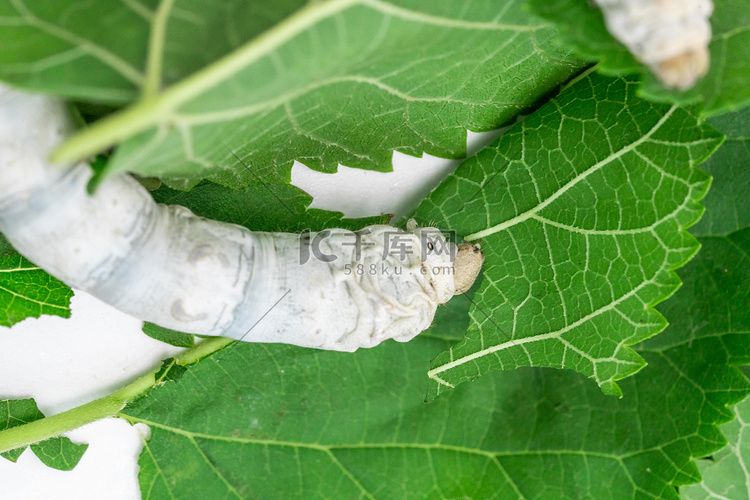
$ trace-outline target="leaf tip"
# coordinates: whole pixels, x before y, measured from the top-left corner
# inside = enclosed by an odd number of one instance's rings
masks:
[[[602,391],[605,395],[616,396],[621,399],[623,396],[622,390],[616,382],[612,380],[607,380],[600,384],[599,385]]]

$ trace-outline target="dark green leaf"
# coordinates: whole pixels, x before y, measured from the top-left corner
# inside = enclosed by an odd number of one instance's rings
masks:
[[[123,103],[136,99],[144,86],[169,85],[206,66],[269,28],[305,4],[305,0],[277,0],[272,3],[229,0],[214,4],[191,0],[172,1],[146,0],[99,0],[95,2],[46,0],[10,0],[0,4],[0,78],[18,86],[82,100],[109,103]],[[149,73],[148,59],[157,56],[163,59],[156,72]],[[158,38],[157,32],[164,32],[163,39]]]
[[[732,417],[726,406],[747,395],[749,382],[730,364],[750,362],[750,335],[723,331],[724,325],[694,333],[681,327],[666,332],[670,345],[648,345],[638,348],[650,365],[622,382],[623,399],[605,396],[593,382],[570,371],[530,369],[493,373],[471,384],[465,384],[429,404],[424,404],[425,370],[430,358],[446,345],[438,339],[419,337],[406,345],[389,342],[377,348],[348,354],[301,349],[287,346],[238,344],[189,367],[179,381],[159,387],[124,411],[125,419],[150,425],[153,432],[140,458],[143,500],[237,497],[246,498],[395,498],[604,499],[677,498],[675,486],[699,480],[693,458],[713,453],[725,442],[716,425]],[[741,300],[735,306],[750,311],[750,298],[734,290],[750,287],[750,260],[733,245],[748,245],[749,229],[744,234],[718,240],[713,249],[701,254],[681,272],[685,285],[668,304],[680,304],[664,313],[695,311],[691,321],[704,322],[703,310],[694,306],[707,300],[701,293],[708,271],[738,263],[727,276],[733,288],[718,286],[710,301],[719,308],[728,300]]]
[[[195,339],[193,335],[161,327],[151,323],[145,322],[142,329],[145,334],[155,339],[177,347],[191,347],[195,344]]]
[[[291,184],[262,184],[255,181],[246,189],[232,189],[209,182],[203,182],[188,192],[180,191],[163,186],[152,193],[157,202],[168,204],[177,204],[188,208],[198,215],[211,219],[242,225],[252,230],[275,232],[300,232],[306,229],[317,230],[333,227],[342,227],[352,229],[358,229],[371,224],[386,224],[388,217],[374,217],[362,219],[342,219],[343,214],[316,209],[307,209],[313,198]]]
[[[469,311],[474,299],[475,294],[481,285],[482,278],[481,274],[470,290],[468,290],[465,294],[456,296],[447,303],[439,306],[436,313],[431,327],[420,335],[451,341],[458,341],[464,338],[469,327],[470,323]]]
[[[750,435],[747,428],[750,422],[750,399],[746,399],[734,408],[735,420],[722,425],[721,430],[729,441],[729,445],[713,455],[711,459],[699,460],[698,465],[703,481],[699,484],[689,486],[681,490],[681,497],[686,500],[708,500],[717,499],[748,500],[750,493],[750,485],[748,485],[748,462],[750,458]]]
[[[170,358],[163,361],[160,368],[155,375],[155,379],[159,385],[167,382],[177,380],[186,372],[186,368],[177,364],[173,358]]]
[[[711,195],[705,201],[706,213],[690,232],[696,236],[718,236],[725,235],[750,225],[750,107],[737,112],[712,118],[708,122],[726,135],[726,140],[701,168],[714,177],[711,188]]]

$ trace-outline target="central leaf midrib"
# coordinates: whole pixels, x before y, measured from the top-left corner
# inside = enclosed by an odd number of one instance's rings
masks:
[[[416,97],[383,82],[378,78],[352,74],[348,75],[335,76],[314,82],[271,99],[239,108],[234,107],[230,109],[210,112],[186,113],[174,113],[174,122],[188,126],[201,125],[233,120],[263,112],[287,104],[300,97],[321,88],[342,83],[356,83],[370,85],[375,87],[406,102],[441,102],[456,103],[471,106],[518,107],[520,103],[506,102],[508,103],[489,102],[478,100],[457,99],[451,96],[431,97]]]
[[[0,285],[0,291],[4,291],[21,300],[24,300],[36,304],[41,307],[50,307],[55,309],[59,309],[67,311],[70,307],[62,306],[34,299],[30,297],[16,292],[4,286]]]
[[[386,448],[397,449],[442,450],[483,456],[489,458],[554,454],[588,456],[592,456],[620,461],[630,455],[626,454],[620,455],[584,450],[530,450],[508,451],[488,451],[476,448],[470,448],[439,443],[405,443],[401,442],[385,443],[360,443],[348,444],[342,443],[327,445],[320,444],[270,439],[260,439],[232,437],[190,431],[119,412],[118,416],[132,423],[140,423],[151,426],[189,438],[194,438],[245,444],[271,445],[280,447],[301,448],[324,452],[332,452],[337,450],[376,449],[382,449]]]
[[[632,151],[651,137],[671,116],[673,112],[678,108],[674,104],[655,125],[645,134],[635,141],[629,144],[580,173],[542,202],[530,209],[514,217],[494,226],[466,236],[463,238],[468,241],[474,241],[491,235],[525,221],[529,219],[548,206],[570,189],[589,176],[599,170],[606,165]]]
[[[489,347],[436,367],[428,371],[428,378],[435,380],[438,384],[455,387],[436,375],[462,365],[473,360],[486,356],[495,352],[519,345],[557,338],[561,337],[563,334],[605,312],[612,310],[619,304],[637,293],[644,287],[655,283],[651,280],[646,280],[632,290],[598,309],[559,330],[524,338],[516,339],[512,339],[506,342]],[[611,361],[622,364],[627,362],[614,359],[608,359]]]

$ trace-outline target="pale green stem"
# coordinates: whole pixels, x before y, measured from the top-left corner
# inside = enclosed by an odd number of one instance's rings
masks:
[[[183,366],[192,364],[209,355],[220,350],[230,344],[231,344],[237,341],[234,339],[223,337],[214,337],[200,342],[196,345],[175,358],[176,364]]]
[[[162,81],[162,73],[163,59],[166,36],[166,29],[174,0],[162,0],[151,23],[151,28],[147,61],[147,66],[146,77],[142,91],[142,97],[147,98],[156,95],[160,89]]]
[[[123,140],[166,120],[180,106],[239,72],[254,62],[261,59],[300,33],[324,19],[328,18],[357,3],[359,0],[329,0],[309,4],[271,29],[263,33],[236,51],[180,82],[157,94],[146,98],[127,109],[102,120],[95,125],[80,132],[62,144],[52,155],[51,160],[56,163],[71,163],[85,158],[114,145]]]
[[[155,369],[120,390],[101,398],[64,412],[19,426],[0,431],[0,453],[26,446],[59,436],[64,433],[101,419],[117,416],[118,412],[124,408],[127,403],[156,385],[155,375],[159,369]],[[194,363],[206,356],[221,349],[236,341],[227,338],[219,337],[201,342],[174,359],[177,365],[185,365]]]
[[[116,415],[131,399],[155,385],[155,370],[129,385],[111,394],[68,411],[5,430],[0,432],[0,453],[46,440],[57,436],[91,422]]]

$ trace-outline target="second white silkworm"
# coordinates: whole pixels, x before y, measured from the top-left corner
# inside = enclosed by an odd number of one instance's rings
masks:
[[[57,169],[46,162],[46,155],[73,129],[64,104],[56,100],[0,88],[0,230],[18,251],[69,285],[86,291],[136,317],[171,329],[207,335],[219,335],[256,342],[279,342],[331,350],[352,351],[360,347],[371,347],[389,338],[405,342],[430,326],[438,305],[450,299],[455,292],[453,258],[456,250],[436,229],[411,227],[405,232],[386,225],[370,226],[356,233],[339,229],[305,235],[252,232],[241,226],[201,218],[182,207],[158,205],[138,182],[125,175],[106,180],[92,197],[84,190],[92,172],[86,164]],[[471,282],[480,270],[473,265]]]
[[[713,8],[712,0],[594,0],[602,9],[607,27],[612,35],[624,44],[638,60],[648,66],[665,85],[681,89],[687,89],[693,86],[698,79],[706,74],[709,66],[709,56],[708,45],[711,39],[711,27],[709,21]]]

